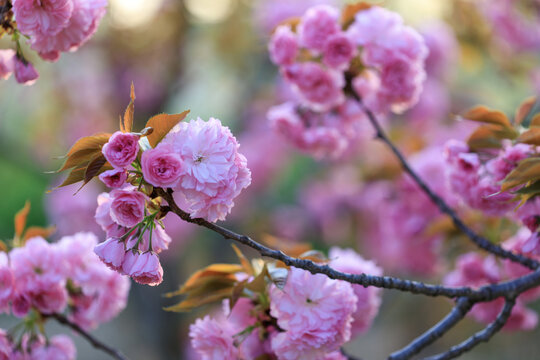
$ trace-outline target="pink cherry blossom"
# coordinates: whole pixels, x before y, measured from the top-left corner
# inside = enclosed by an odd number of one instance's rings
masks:
[[[493,179],[496,181],[501,181],[517,166],[520,161],[528,157],[533,151],[533,146],[526,144],[520,144],[512,145],[508,144],[504,149],[496,158],[489,160],[486,164],[486,169],[493,174]]]
[[[298,26],[298,33],[300,42],[303,46],[316,51],[322,51],[329,36],[334,34],[340,31],[340,26],[338,22],[339,18],[339,13],[338,9],[327,5],[319,5],[309,8],[302,17],[299,25]]]
[[[357,44],[363,46],[378,42],[380,38],[384,38],[389,31],[395,27],[399,27],[403,26],[403,20],[400,15],[396,13],[378,6],[373,6],[368,9],[358,12],[355,16],[354,22],[349,27],[347,31]]]
[[[6,253],[0,251],[0,313],[9,311],[9,303],[12,299],[14,295],[15,290],[14,275],[9,265],[9,259]]]
[[[141,159],[142,172],[146,181],[155,186],[165,188],[172,188],[176,186],[179,181],[182,174],[183,166],[182,160],[179,154],[174,152],[174,147],[170,144],[164,144],[160,143],[155,149],[151,149],[143,152]]]
[[[373,287],[364,287],[360,285],[353,285],[354,292],[358,300],[356,312],[353,315],[354,320],[352,324],[352,337],[364,333],[370,328],[373,321],[378,312],[381,302],[381,289]],[[332,247],[329,252],[330,266],[339,271],[354,274],[360,274],[364,273],[370,275],[382,276],[382,269],[376,265],[373,261],[369,261],[365,260],[352,249],[341,249],[336,247]]]
[[[15,78],[18,83],[26,85],[30,85],[34,84],[39,77],[38,73],[32,64],[25,60],[22,60],[17,57],[15,59],[14,70]]]
[[[97,200],[98,205],[96,209],[95,216],[95,220],[98,225],[106,232],[111,229],[120,226],[111,218],[111,205],[112,201],[111,197],[109,193],[102,193],[98,195]]]
[[[269,43],[269,51],[271,60],[277,65],[289,65],[293,63],[298,53],[298,42],[297,37],[291,30],[289,26],[282,25],[277,28],[272,37]]]
[[[12,72],[14,71],[16,54],[14,50],[10,49],[0,49],[0,78],[5,79],[9,78]]]
[[[219,322],[208,315],[201,319],[197,319],[194,324],[190,325],[190,330],[189,335],[191,339],[191,344],[195,351],[200,355],[203,360],[212,360],[216,359],[231,360],[238,360],[238,350],[234,345],[233,340],[234,330],[225,322]]]
[[[181,122],[164,138],[163,143],[172,145],[175,152],[180,155],[184,164],[181,178],[175,189],[175,196],[184,197],[192,217],[202,217],[212,222],[224,219],[234,205],[234,199],[251,183],[251,176],[245,157],[238,152],[239,145],[229,129],[223,126],[219,120],[212,118],[207,122],[199,119],[188,122]]]
[[[73,11],[68,23],[56,34],[52,36],[48,35],[37,34],[31,37],[31,47],[38,52],[43,59],[51,61],[57,61],[61,52],[75,51],[91,37],[96,31],[100,21],[104,15],[106,10],[107,0],[71,0],[73,3]]]
[[[350,38],[350,36],[345,33],[341,32],[333,35],[328,38],[324,46],[323,53],[323,63],[327,66],[340,69],[346,69],[349,65],[350,62],[357,53],[357,48]]]
[[[283,290],[272,285],[269,290],[270,300],[270,314],[277,319],[279,327],[285,331],[276,335],[272,340],[272,348],[280,359],[289,359],[300,358],[298,354],[305,354],[306,358],[316,358],[336,350],[351,337],[351,327],[353,320],[353,315],[356,310],[357,299],[350,284],[345,282],[332,280],[325,276],[320,274],[313,275],[306,271],[296,268],[290,268],[287,282]]]
[[[13,355],[12,356],[12,351],[13,345],[7,336],[6,330],[0,329],[0,360],[11,360]]]
[[[17,27],[23,34],[31,36],[38,34],[45,36],[54,36],[67,26],[72,14],[74,8],[74,4],[72,0],[13,0],[13,10],[17,23]]]
[[[163,271],[157,255],[152,252],[139,253],[138,251],[129,251],[126,252],[122,266],[122,271],[131,277],[138,283],[152,286],[159,285],[163,279]]]
[[[99,179],[109,188],[118,188],[122,187],[125,183],[127,179],[127,173],[126,169],[120,168],[115,168],[117,169],[108,170],[99,175]]]
[[[137,156],[139,149],[139,143],[138,145],[139,136],[134,134],[117,131],[112,135],[107,143],[103,146],[102,151],[104,156],[111,165],[116,168],[126,168],[134,161]]]
[[[119,225],[130,228],[138,224],[143,220],[144,216],[146,197],[144,194],[138,191],[133,187],[128,187],[123,189],[118,189],[111,191],[110,196],[112,201],[110,207],[110,217]]]
[[[95,254],[100,258],[103,263],[113,270],[118,271],[122,268],[122,264],[124,259],[125,253],[126,252],[124,243],[119,241],[119,239],[115,238],[110,238],[105,241],[97,245],[94,249]]]
[[[34,360],[40,359],[41,360],[76,360],[76,350],[75,346],[72,341],[68,336],[64,335],[56,335],[50,339],[49,343],[38,346],[32,349],[31,354],[31,359]]]

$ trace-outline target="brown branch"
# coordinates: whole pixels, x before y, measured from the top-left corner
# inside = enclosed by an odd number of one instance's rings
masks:
[[[470,350],[478,345],[482,342],[488,342],[497,332],[501,330],[508,320],[515,304],[515,298],[508,298],[502,310],[497,317],[495,321],[490,324],[484,329],[476,333],[466,340],[450,349],[446,352],[424,359],[427,360],[446,360],[455,358]]]
[[[50,315],[44,315],[45,317],[49,317],[53,318],[60,323],[71,328],[74,331],[83,337],[94,347],[106,353],[112,357],[118,360],[128,360],[128,358],[119,351],[105,344],[83,329],[78,325],[72,322],[63,315],[55,313]]]
[[[372,111],[363,104],[362,100],[358,97],[354,91],[350,91],[361,106],[363,110],[376,132],[376,137],[385,143],[396,156],[405,172],[409,175],[439,209],[442,212],[448,215],[452,220],[455,226],[460,230],[474,243],[479,247],[499,257],[507,259],[521,264],[533,270],[540,268],[540,263],[528,257],[505,250],[501,247],[492,243],[485,238],[479,235],[466,225],[452,208],[424,182],[412,168],[398,148],[393,143],[386,134]]]

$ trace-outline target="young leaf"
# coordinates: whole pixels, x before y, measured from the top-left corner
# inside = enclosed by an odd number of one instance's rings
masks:
[[[70,173],[66,179],[59,186],[55,187],[58,188],[70,185],[84,180],[85,176],[86,168],[87,164],[85,164],[80,167],[79,167],[72,169]]]
[[[153,130],[147,137],[150,144],[154,149],[160,141],[166,136],[173,127],[181,121],[185,119],[189,112],[189,109],[179,114],[161,114],[154,116],[147,121],[145,128],[151,127]]]
[[[86,169],[84,178],[84,182],[83,186],[93,179],[93,177],[99,174],[103,167],[107,162],[106,158],[101,154],[100,154],[90,161]]]
[[[534,96],[527,98],[518,108],[515,113],[514,122],[518,125],[522,124],[535,105],[537,98]]]
[[[133,81],[131,85],[130,98],[130,102],[127,107],[124,114],[123,123],[121,120],[120,123],[120,130],[123,132],[131,132],[132,130],[134,119],[134,108],[135,94]]]
[[[17,238],[21,238],[23,232],[26,225],[27,217],[29,213],[30,209],[30,202],[26,200],[24,207],[16,213],[14,220],[15,228],[15,235]]]
[[[531,158],[527,158],[521,161],[515,169],[507,175],[503,182],[501,186],[501,191],[507,191],[515,187],[526,183],[530,181],[535,181],[540,180],[540,157],[533,157]]]
[[[503,127],[499,125],[482,125],[475,130],[470,136],[467,141],[467,143],[472,150],[477,150],[487,148],[500,148],[502,145],[500,140],[505,139],[515,139],[518,135],[516,131],[512,128],[508,127]]]
[[[165,311],[180,312],[187,312],[192,310],[197,307],[214,302],[216,302],[226,298],[231,297],[232,293],[232,287],[228,288],[221,289],[211,293],[204,294],[197,296],[189,296],[188,298],[177,304],[169,307],[164,308]]]
[[[56,172],[60,172],[72,168],[79,167],[83,164],[89,162],[96,154],[101,153],[102,146],[107,143],[111,135],[108,133],[101,133],[81,138],[72,146],[66,155],[66,159],[64,163]]]
[[[481,122],[489,124],[498,125],[508,128],[513,128],[508,118],[503,112],[495,110],[491,110],[484,106],[478,106],[473,108],[466,112],[463,116],[466,119],[474,121]]]
[[[540,181],[536,181],[531,184],[523,187],[519,189],[514,193],[522,195],[528,194],[526,195],[532,195],[539,194],[540,192]]]
[[[239,248],[234,244],[231,244],[232,247],[240,261],[241,264],[244,269],[244,270],[248,275],[252,275],[255,273],[251,264],[243,254]]]
[[[528,144],[539,146],[540,144],[540,127],[531,127],[530,129],[520,135],[517,139],[518,142]]]
[[[47,238],[55,232],[56,228],[53,226],[46,228],[31,226],[33,227],[30,227],[25,231],[23,241],[25,242],[29,239],[33,238],[34,237],[40,237]]]

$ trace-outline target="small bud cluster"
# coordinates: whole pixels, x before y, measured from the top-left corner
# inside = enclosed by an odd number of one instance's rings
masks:
[[[359,10],[351,20],[345,19],[335,7],[320,4],[311,8],[301,17],[297,25],[287,24],[278,26],[269,43],[270,58],[280,69],[281,74],[294,92],[295,98],[289,102],[271,109],[267,115],[274,128],[301,149],[319,157],[339,157],[358,136],[358,122],[365,120],[363,113],[357,104],[349,104],[352,90],[371,109],[379,114],[402,113],[417,102],[425,79],[424,62],[428,52],[422,37],[413,29],[404,25],[401,17],[397,14],[376,6]]]

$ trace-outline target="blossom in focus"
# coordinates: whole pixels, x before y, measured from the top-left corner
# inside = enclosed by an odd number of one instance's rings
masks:
[[[162,282],[163,276],[163,271],[158,256],[154,253],[149,251],[141,254],[137,251],[130,250],[125,253],[122,265],[122,272],[131,277],[137,282],[141,284],[146,284],[152,286],[158,285]]]
[[[179,182],[175,188],[175,193],[184,197],[192,217],[202,217],[212,222],[224,219],[234,205],[234,198],[251,183],[251,177],[246,158],[238,151],[239,145],[229,129],[223,126],[219,120],[212,118],[206,122],[199,118],[188,122],[181,122],[163,139],[162,143],[171,145],[174,152],[179,154],[184,164]]]
[[[53,36],[60,32],[68,23],[74,8],[74,2],[71,0],[13,0],[13,10],[17,23],[17,27],[20,32],[26,35],[31,36],[39,34],[46,36]]]
[[[139,136],[134,134],[117,131],[112,135],[107,143],[103,146],[102,151],[103,154],[109,163],[116,168],[126,168],[134,161],[137,156],[139,149],[139,143],[138,145]]]
[[[141,158],[141,163],[144,179],[149,183],[155,186],[165,188],[172,188],[176,186],[182,173],[183,164],[180,155],[174,152],[171,144],[159,144],[156,148],[144,151]]]
[[[117,169],[108,170],[99,175],[99,179],[109,188],[118,188],[122,187],[125,183],[127,178],[127,173],[126,169],[120,168],[115,168]]]
[[[132,187],[128,187],[123,189],[118,189],[111,191],[110,196],[112,201],[110,207],[110,215],[114,222],[115,222],[119,225],[130,228],[136,225],[142,221],[144,217],[146,196]]]
[[[351,338],[351,327],[354,320],[353,315],[357,308],[357,300],[351,285],[345,282],[333,280],[321,274],[313,275],[307,271],[296,268],[290,268],[287,282],[283,290],[272,285],[269,291],[270,297],[270,314],[275,317],[280,328],[284,330],[273,337],[272,342],[272,349],[280,359],[313,359],[322,358],[326,354],[339,349],[341,345]]]

